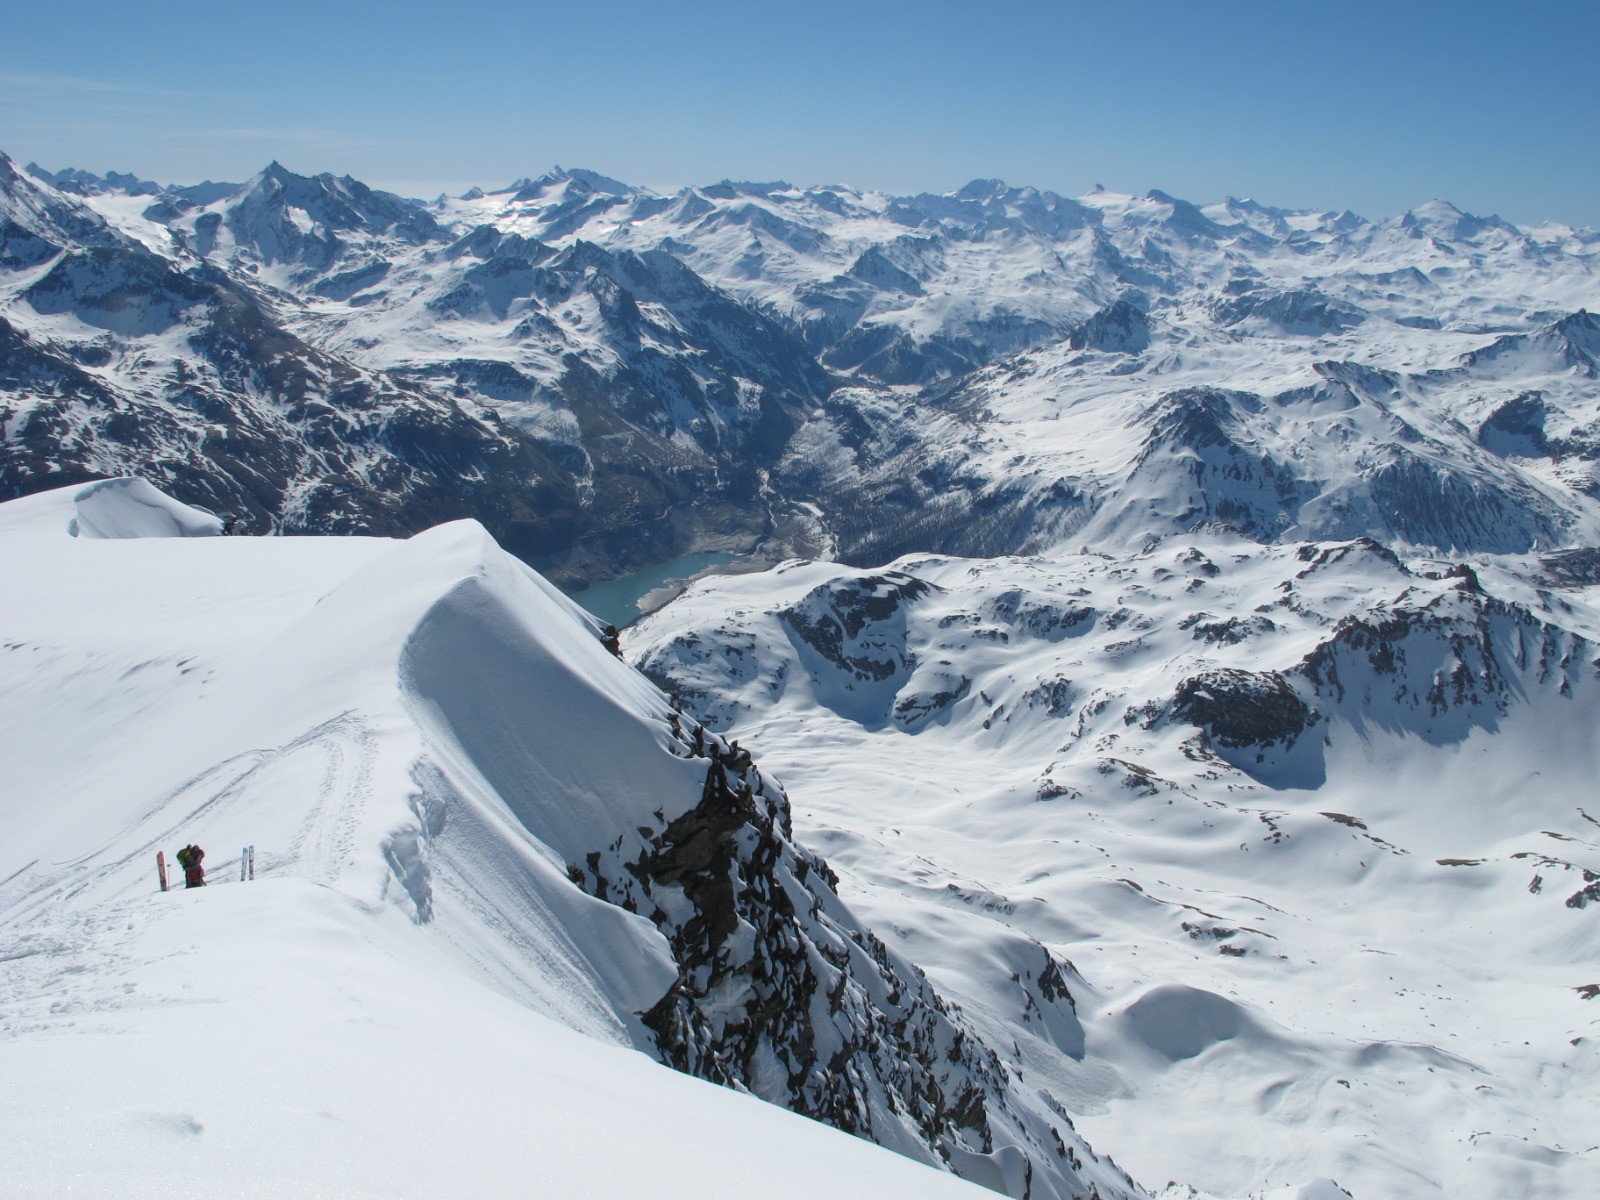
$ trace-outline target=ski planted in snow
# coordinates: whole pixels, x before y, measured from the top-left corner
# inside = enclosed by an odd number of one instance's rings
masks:
[[[168,880],[164,852],[158,850],[156,857],[160,890],[165,893],[168,889]]]
[[[254,845],[241,848],[241,882],[255,879],[255,862]]]

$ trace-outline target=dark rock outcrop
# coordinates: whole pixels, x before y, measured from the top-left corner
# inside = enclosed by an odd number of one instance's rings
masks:
[[[1316,719],[1316,715],[1280,673],[1218,668],[1202,672],[1181,682],[1174,695],[1171,708],[1173,717],[1206,729],[1219,745],[1235,750],[1247,747],[1290,747]]]
[[[1133,354],[1148,348],[1150,341],[1150,329],[1146,313],[1124,300],[1119,300],[1095,314],[1070,334],[1069,343],[1074,349],[1090,349],[1109,352]]]
[[[922,974],[860,925],[836,895],[837,880],[824,861],[793,843],[787,797],[739,746],[674,715],[671,720],[675,754],[707,764],[700,803],[654,829],[641,829],[637,850],[618,844],[568,866],[571,878],[588,892],[650,919],[669,940],[679,979],[643,1018],[664,1061],[680,1070],[757,1095],[840,1129],[918,1156],[1014,1196],[1138,1195],[1125,1175],[1087,1149],[1061,1114],[1023,1101],[1009,1070],[941,998]],[[1051,1001],[1073,1003],[1062,968],[1047,956],[1036,988]]]

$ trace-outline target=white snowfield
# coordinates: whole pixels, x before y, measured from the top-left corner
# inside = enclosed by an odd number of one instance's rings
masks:
[[[704,773],[666,750],[666,701],[597,641],[592,621],[467,521],[404,540],[197,537],[220,526],[133,479],[52,491],[0,506],[0,752],[6,787],[0,814],[0,1196],[11,1197],[159,1197],[199,1190],[272,1197],[977,1195],[975,1186],[754,1099],[665,1069],[637,1051],[638,1017],[676,977],[665,940],[645,919],[581,893],[567,878],[567,858],[636,810],[678,809],[698,798]],[[172,856],[187,841],[206,847],[207,888],[186,892]],[[256,879],[239,881],[239,847],[256,847]],[[156,851],[165,851],[175,890],[157,891]],[[511,772],[529,781],[518,796],[494,789]],[[459,734],[494,719],[493,738]]]
[[[761,574],[709,578],[626,632],[626,652],[714,728],[738,738],[787,781],[799,837],[828,856],[851,908],[928,972],[994,1045],[1011,1038],[1013,1066],[1064,1101],[1089,1141],[1162,1196],[1339,1196],[1329,1179],[1360,1199],[1600,1196],[1600,587],[1553,587],[1534,558],[1475,559],[1475,576],[1446,560],[1400,559],[1370,541],[1274,546],[1210,535],[1169,538],[1131,559],[1089,554],[989,560],[909,556],[875,572],[795,561]],[[1046,1019],[1028,982],[1044,951],[1071,963],[1077,1023]]]

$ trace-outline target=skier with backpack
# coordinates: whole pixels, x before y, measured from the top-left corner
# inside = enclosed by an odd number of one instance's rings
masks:
[[[204,869],[202,863],[204,852],[199,846],[190,844],[179,850],[176,856],[178,864],[185,870],[185,888],[205,887]]]

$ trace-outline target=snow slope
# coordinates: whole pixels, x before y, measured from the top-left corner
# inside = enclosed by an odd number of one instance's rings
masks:
[[[789,1103],[846,1105],[835,1123],[995,1186],[1065,1197],[1095,1182],[1104,1196],[1136,1194],[1115,1168],[1094,1158],[1066,1121],[1032,1105],[905,960],[884,950],[833,896],[824,863],[789,843],[783,792],[720,739],[682,727],[662,694],[603,647],[596,624],[468,521],[407,540],[218,537],[216,521],[130,479],[40,494],[0,507],[6,558],[0,735],[10,797],[0,817],[0,1081],[0,1168],[29,1195],[156,1195],[189,1170],[252,1194],[417,1195],[466,1190],[491,1196],[582,1185],[601,1194],[730,1194],[756,1186],[796,1197],[822,1187],[959,1195],[968,1185],[738,1094],[671,1073],[635,1052],[688,1057],[696,1072]],[[209,848],[209,889],[157,893],[153,857],[191,840]],[[771,1076],[746,1077],[733,1054],[741,1036]],[[240,883],[236,846],[255,845],[258,878]],[[709,901],[733,884],[745,889],[729,915]],[[788,981],[814,999],[785,1018]],[[914,1082],[920,1099],[907,1116],[900,1089]],[[731,795],[733,819],[705,825]],[[829,1058],[847,1067],[834,1082],[820,1068]],[[773,1171],[792,1149],[800,1168]]]
[[[509,998],[434,946],[419,945],[414,926],[306,878],[266,875],[241,886],[218,861],[205,894],[132,894],[91,905],[71,897],[51,916],[6,924],[5,1026],[0,1035],[0,1174],[9,1197],[161,1197],[194,1185],[246,1197],[414,1197],[448,1195],[740,1196],[754,1191],[794,1198],[863,1187],[884,1196],[977,1196],[982,1190],[760,1101],[669,1071],[634,1051],[594,1040]],[[804,1169],[774,1170],[790,1154]]]
[[[973,560],[911,555],[875,572],[797,561],[761,574],[707,579],[627,632],[628,654],[707,722],[753,747],[788,780],[800,834],[828,854],[850,904],[921,964],[981,1028],[1013,1037],[1012,1064],[1060,1098],[1095,1142],[1143,1180],[1233,1197],[1334,1179],[1357,1197],[1589,1196],[1600,1183],[1600,1148],[1595,1137],[1600,816],[1594,719],[1600,705],[1600,596],[1591,582],[1560,584],[1539,559],[1404,560],[1372,541],[1273,546],[1218,536],[1156,541],[1144,553]],[[1077,1019],[1066,1028],[1039,1004],[1042,963],[1065,963]]]

